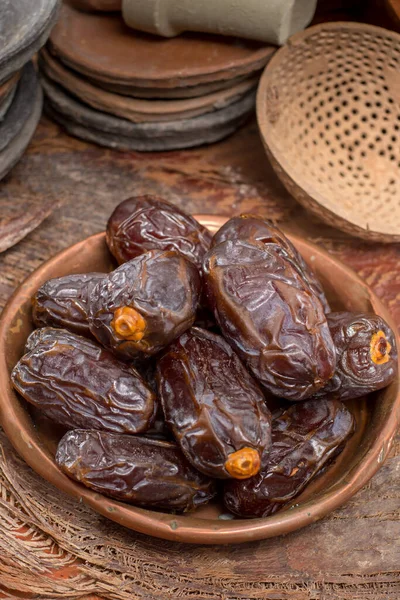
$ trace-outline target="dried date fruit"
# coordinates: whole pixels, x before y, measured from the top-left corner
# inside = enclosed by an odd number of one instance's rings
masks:
[[[67,433],[60,441],[56,455],[56,461],[59,467],[71,478],[82,483],[92,490],[123,501],[142,506],[170,511],[188,511],[208,502],[215,494],[214,483],[191,466],[174,443],[147,439],[139,436],[116,435],[100,431],[75,430]]]
[[[325,313],[330,313],[330,308],[325,293],[320,283],[312,269],[306,263],[301,255],[292,243],[280,229],[269,220],[249,214],[243,214],[239,216],[231,218],[214,236],[211,245],[215,246],[224,241],[242,239],[249,242],[259,242],[273,247],[278,253],[282,253],[284,257],[292,261],[293,265],[300,273],[323,305]]]
[[[36,327],[44,327],[48,326],[67,329],[79,335],[90,336],[87,311],[88,307],[88,296],[92,287],[104,277],[104,273],[89,273],[72,275],[51,279],[41,286],[32,299],[32,313],[33,321]]]
[[[193,262],[200,268],[204,256],[210,245],[211,235],[208,230],[192,217],[171,203],[154,196],[147,195],[127,199],[118,205],[108,221],[106,235],[107,243],[111,252],[117,260],[121,264],[152,249],[178,251],[189,260]]]
[[[397,351],[394,333],[388,325],[382,318],[375,314],[337,312],[329,314],[327,320],[336,349],[337,363],[334,376],[325,387],[317,392],[315,397],[322,398],[334,397],[343,401],[353,399],[383,388],[389,385],[397,375],[398,369]]]
[[[201,291],[201,280],[197,267],[177,252],[169,251],[151,250],[122,265],[103,279],[92,289],[89,300],[89,324],[91,332],[99,342],[114,352],[121,358],[128,360],[145,355],[150,356],[157,353],[192,325],[194,321]]]
[[[133,367],[119,361],[109,352],[87,339],[62,329],[45,328],[33,331],[28,339],[26,353],[13,369],[11,377],[15,389],[29,402],[38,408],[48,417],[59,424],[71,428],[84,428],[99,429],[112,432],[133,434],[146,431],[152,426],[158,408],[155,396]]]
[[[197,328],[192,328],[171,345],[158,363],[157,370],[158,389],[166,421],[186,457],[199,471],[216,478],[246,478],[254,475],[267,460],[270,444],[270,428],[271,416],[260,389],[231,348],[222,337]]]
[[[267,467],[254,477],[244,481],[230,481],[225,484],[224,495],[224,502],[227,509],[236,515],[247,518],[256,517],[265,517],[276,512],[297,496],[317,473],[322,468],[343,450],[344,444],[354,431],[354,418],[345,406],[338,400],[309,400],[292,406],[272,422],[272,446]]]
[[[242,240],[228,240],[212,248],[205,257],[204,266],[205,281],[208,303],[214,314],[223,335],[259,382],[273,395],[291,400],[304,400],[326,384],[333,375],[336,363],[335,350],[322,305],[319,299],[293,264],[272,247],[259,242],[252,243]]]

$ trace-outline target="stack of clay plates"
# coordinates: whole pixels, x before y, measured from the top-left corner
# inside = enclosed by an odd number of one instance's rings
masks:
[[[73,135],[105,146],[126,150],[153,151],[186,148],[217,141],[231,133],[244,121],[254,108],[256,87],[260,73],[276,48],[258,42],[201,34],[185,34],[176,38],[166,39],[135,31],[126,27],[120,14],[84,13],[65,1],[59,21],[53,30],[46,48],[41,52],[39,61],[48,114],[61,124]]]
[[[40,117],[42,108],[42,94],[35,70],[30,60],[34,53],[44,45],[56,20],[60,0],[0,0],[0,178],[4,177],[20,158],[29,142],[35,130]]]

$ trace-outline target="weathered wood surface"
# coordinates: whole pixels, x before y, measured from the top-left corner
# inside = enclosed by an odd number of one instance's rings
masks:
[[[0,589],[7,589],[3,597],[48,598],[86,598],[92,593],[103,598],[150,600],[184,598],[215,600],[313,600],[317,599],[370,600],[400,600],[400,437],[385,466],[373,480],[345,506],[315,525],[285,537],[251,544],[221,547],[195,547],[156,540],[124,530],[62,495],[18,461],[2,436],[0,440],[0,528]],[[388,304],[400,326],[400,246],[368,244],[329,228],[306,213],[284,190],[267,163],[254,120],[228,140],[213,146],[189,151],[157,154],[118,153],[69,138],[55,125],[44,118],[26,155],[2,185],[2,192],[14,197],[16,207],[29,207],[29,195],[48,204],[50,191],[54,201],[62,204],[36,230],[14,247],[0,255],[0,309],[18,284],[33,270],[55,253],[93,233],[103,230],[108,216],[117,203],[132,194],[159,193],[192,213],[216,213],[230,215],[246,211],[260,213],[319,244],[354,268]]]

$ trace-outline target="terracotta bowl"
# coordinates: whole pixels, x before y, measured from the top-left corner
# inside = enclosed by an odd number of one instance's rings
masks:
[[[315,480],[291,507],[267,518],[250,520],[231,519],[217,502],[194,513],[180,516],[142,509],[110,499],[94,492],[69,479],[59,471],[53,459],[57,441],[57,428],[48,426],[48,422],[28,411],[27,405],[12,389],[9,376],[12,368],[23,353],[25,341],[32,330],[30,299],[39,286],[52,277],[89,271],[107,271],[114,267],[106,246],[104,232],[88,238],[63,251],[37,269],[14,293],[3,313],[0,324],[0,418],[1,424],[16,450],[36,472],[62,490],[88,505],[104,516],[136,531],[171,540],[194,543],[215,544],[245,542],[284,534],[314,522],[344,503],[363,487],[381,466],[389,452],[399,419],[400,407],[399,381],[395,381],[390,387],[366,398],[348,404],[357,420],[357,431],[341,455],[324,474]],[[396,331],[396,327],[385,308],[364,282],[354,273],[333,257],[305,240],[290,235],[294,243],[319,276],[334,309],[345,309],[357,311],[372,311],[382,316]],[[221,217],[199,216],[199,220],[214,232],[227,220]]]
[[[306,208],[334,227],[368,240],[386,242],[400,242],[400,71],[400,35],[392,31],[360,23],[337,22],[320,24],[295,35],[274,56],[267,66],[261,79],[257,99],[257,116],[264,147],[278,176],[291,194]]]

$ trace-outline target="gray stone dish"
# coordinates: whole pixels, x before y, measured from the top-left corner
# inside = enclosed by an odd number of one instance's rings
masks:
[[[62,0],[0,0],[0,84],[8,78],[30,60],[33,55],[44,45],[57,18],[59,8]]]

